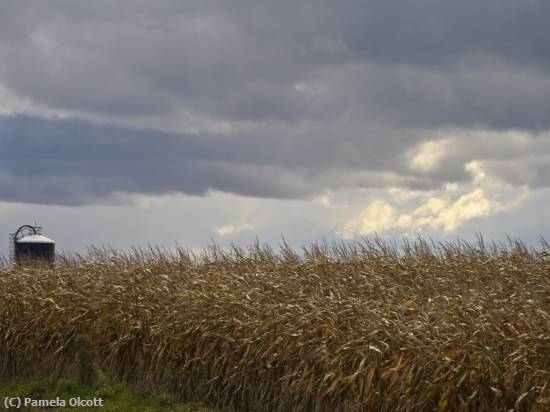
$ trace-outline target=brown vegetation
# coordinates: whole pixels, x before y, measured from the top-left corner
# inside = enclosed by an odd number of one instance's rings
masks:
[[[135,250],[128,255],[94,248],[89,256],[63,257],[55,269],[21,268],[0,271],[0,372],[7,376],[44,371],[60,373],[74,365],[77,342],[90,342],[102,372],[113,378],[160,386],[188,400],[200,400],[227,410],[273,411],[306,410],[330,411],[383,410],[393,411],[460,410],[478,411],[547,410],[550,406],[550,264],[546,242],[536,252],[514,242],[510,246],[457,243],[433,245],[421,240],[405,245],[401,251],[377,240],[345,245],[313,245],[298,254],[285,245],[277,255],[267,245],[223,251],[215,246],[198,257],[182,249],[172,252],[157,249]]]

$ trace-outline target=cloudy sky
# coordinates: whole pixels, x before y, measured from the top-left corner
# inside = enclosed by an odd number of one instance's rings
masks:
[[[471,238],[476,231],[496,240],[509,235],[536,244],[541,235],[549,238],[550,172],[550,3],[546,0],[341,0],[260,1],[256,0],[164,0],[148,1],[0,0],[0,232],[6,236],[0,255],[7,252],[7,235],[21,224],[38,221],[64,250],[82,250],[89,244],[107,243],[120,248],[151,243],[199,248],[212,242],[246,244],[256,238],[277,245],[283,236],[295,246],[320,238],[351,239],[376,233],[389,238],[421,234],[438,239]]]

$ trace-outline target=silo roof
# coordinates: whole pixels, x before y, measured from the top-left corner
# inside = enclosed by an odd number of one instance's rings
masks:
[[[43,235],[33,234],[34,235],[29,235],[25,236],[22,238],[17,240],[17,243],[48,243],[55,244],[55,241],[44,236]]]

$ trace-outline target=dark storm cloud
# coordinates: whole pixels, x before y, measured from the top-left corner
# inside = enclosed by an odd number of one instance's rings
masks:
[[[303,198],[319,194],[326,188],[359,187],[380,187],[395,184],[417,188],[428,188],[434,185],[434,179],[411,175],[404,165],[398,166],[400,153],[391,154],[391,145],[379,145],[379,150],[370,150],[366,147],[350,146],[346,147],[336,142],[315,147],[314,140],[289,138],[271,139],[267,136],[247,135],[182,135],[149,130],[143,131],[106,126],[98,126],[88,122],[73,120],[48,120],[23,116],[0,117],[0,200],[54,204],[81,204],[108,202],[113,193],[160,194],[176,192],[201,195],[212,189],[251,196],[283,198]],[[363,162],[369,158],[369,171],[365,170]],[[376,160],[380,153],[386,153],[383,159]]]
[[[69,116],[105,116],[119,125],[154,118],[175,118],[182,112],[207,118],[210,123],[227,122],[246,126],[228,134],[173,134],[102,126],[74,120],[41,120],[22,116],[0,120],[0,200],[71,204],[83,204],[106,200],[115,192],[159,194],[174,192],[202,194],[212,188],[246,195],[289,198],[304,197],[340,187],[383,187],[395,185],[428,190],[450,181],[463,181],[469,177],[463,165],[478,157],[479,138],[463,137],[437,168],[423,172],[411,169],[406,156],[422,142],[449,128],[542,131],[550,127],[550,47],[546,35],[550,3],[544,0],[410,1],[364,0],[335,2],[324,0],[262,2],[255,0],[148,1],[142,0],[77,2],[68,0],[0,2],[0,87],[43,107],[58,110]],[[487,154],[491,171],[512,184],[542,186],[547,173],[542,160],[529,160],[530,151],[515,161],[517,173]],[[529,143],[524,150],[536,150]]]
[[[411,122],[430,127],[436,122],[466,127],[474,124],[498,127],[548,127],[550,47],[545,35],[550,6],[547,1],[493,0],[460,2],[435,0],[392,2],[379,0],[363,1],[303,1],[260,2],[252,0],[183,2],[172,1],[76,2],[66,0],[46,2],[33,1],[7,2],[0,30],[0,81],[8,88],[43,103],[64,109],[139,116],[145,113],[169,112],[178,107],[231,119],[250,120],[276,119],[280,120],[317,119],[342,111],[360,108],[371,121],[387,122],[389,117],[405,127]],[[321,103],[294,89],[295,84],[317,79],[322,83],[336,78],[349,87],[363,92],[351,98],[340,89],[329,89]],[[356,68],[350,75],[349,64]]]
[[[293,193],[292,185],[282,185],[276,175],[270,176],[251,166],[246,174],[239,170],[240,155],[229,147],[229,142],[218,141],[208,136],[179,136],[158,132],[143,132],[111,127],[99,127],[86,122],[64,120],[53,121],[26,117],[0,118],[0,194],[1,200],[61,204],[84,204],[107,198],[115,192],[159,194],[173,192],[183,192],[193,194],[203,194],[209,189],[217,189],[259,196],[276,196],[281,197],[296,196],[306,188],[301,186]],[[227,162],[234,162],[235,168],[227,168]]]

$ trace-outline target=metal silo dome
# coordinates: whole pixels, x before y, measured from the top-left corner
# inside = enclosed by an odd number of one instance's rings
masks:
[[[56,242],[55,241],[44,236],[39,234],[34,234],[32,235],[28,235],[21,238],[16,242],[21,243],[51,243],[55,244]]]

